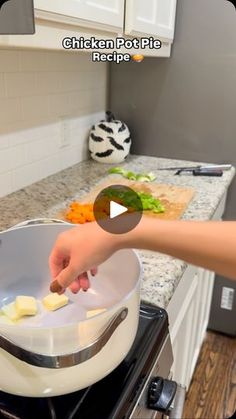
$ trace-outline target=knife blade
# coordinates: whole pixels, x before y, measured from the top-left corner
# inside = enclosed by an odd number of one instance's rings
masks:
[[[229,170],[233,167],[232,166],[231,164],[221,164],[217,165],[199,165],[195,166],[175,167],[159,168],[156,170],[173,170],[190,171],[199,169],[203,169],[222,170],[224,171]]]

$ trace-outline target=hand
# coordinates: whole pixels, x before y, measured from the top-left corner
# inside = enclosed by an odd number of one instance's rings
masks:
[[[89,270],[93,276],[96,274],[96,267],[110,257],[118,248],[118,238],[114,235],[108,233],[101,229],[96,222],[92,222],[67,230],[59,235],[50,255],[49,260],[49,265],[51,274],[53,281],[50,288],[52,292],[62,293],[68,286],[73,293],[77,293],[80,289],[87,290],[89,287],[89,281],[87,273]]]

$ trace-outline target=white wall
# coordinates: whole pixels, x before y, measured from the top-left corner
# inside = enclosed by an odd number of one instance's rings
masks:
[[[91,63],[90,55],[82,53],[54,52],[48,51],[0,50],[0,197],[8,194],[87,158],[87,140],[89,129],[93,123],[101,119],[106,108],[107,84],[107,65],[103,63]],[[61,145],[62,127],[62,117],[66,122],[66,136],[70,144],[65,147]]]
[[[145,59],[139,66],[134,63],[122,63],[118,65],[112,64],[111,69],[111,96],[110,107],[115,114],[117,118],[125,120],[130,128],[133,136],[132,151],[137,154],[145,154],[163,157],[176,158],[189,160],[221,163],[230,162],[236,166],[236,11],[232,3],[224,0],[177,0],[177,12],[176,31],[171,58]],[[226,215],[227,219],[236,219],[236,178],[231,188]]]

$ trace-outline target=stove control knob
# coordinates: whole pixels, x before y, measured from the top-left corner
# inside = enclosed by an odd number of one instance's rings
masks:
[[[148,408],[152,410],[158,411],[164,413],[168,413],[176,393],[177,387],[177,383],[160,377],[155,377],[152,381],[149,387],[148,394]]]

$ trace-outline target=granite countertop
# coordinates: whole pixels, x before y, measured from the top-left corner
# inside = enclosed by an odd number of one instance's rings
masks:
[[[111,165],[100,164],[90,160],[78,164],[7,196],[0,199],[0,229],[4,230],[26,219],[49,217],[54,216],[61,208],[66,207],[71,200],[78,199],[89,192],[96,183],[102,181]],[[157,171],[160,167],[197,165],[198,163],[143,156],[130,156],[122,166],[137,171],[153,171],[157,176],[157,182],[162,183],[194,188],[196,193],[182,219],[191,220],[210,220],[234,176],[235,170],[226,171],[222,177],[197,177],[189,175],[174,176],[174,172],[168,171]],[[158,253],[147,251],[138,251],[143,264],[144,272],[141,290],[141,299],[163,307],[167,306],[187,266],[185,262]]]

